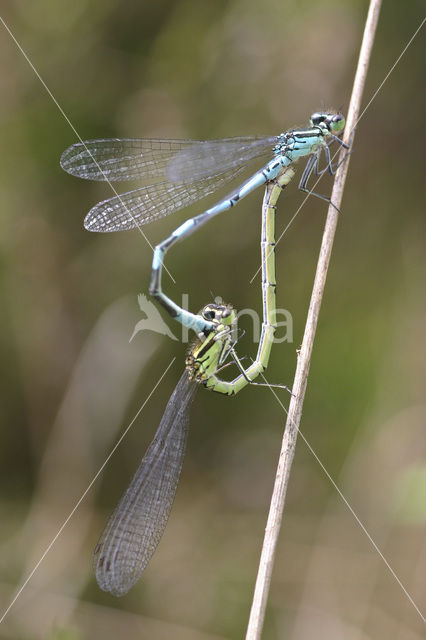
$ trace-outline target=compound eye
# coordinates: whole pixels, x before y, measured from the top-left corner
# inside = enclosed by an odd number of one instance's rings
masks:
[[[332,118],[331,117],[330,127],[333,131],[338,133],[338,132],[342,131],[345,125],[345,117],[341,114],[334,114]]]
[[[202,313],[203,317],[207,320],[214,320],[216,317],[216,311],[210,307],[208,306],[204,308]]]
[[[312,125],[315,126],[321,124],[323,121],[324,123],[325,118],[324,114],[320,113],[314,113],[313,115],[312,113],[311,119]]]

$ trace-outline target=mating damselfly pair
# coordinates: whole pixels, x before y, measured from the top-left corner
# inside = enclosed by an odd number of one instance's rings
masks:
[[[243,137],[211,141],[139,139],[105,139],[76,143],[62,154],[61,166],[70,174],[87,179],[109,181],[145,180],[150,184],[98,203],[85,218],[85,229],[102,232],[132,229],[177,211],[223,187],[255,161],[269,155],[270,160],[229,196],[210,208],[180,225],[167,239],[154,248],[150,292],[174,318],[197,333],[198,342],[186,358],[186,368],[169,401],[158,429],[130,484],[110,518],[94,551],[94,568],[100,588],[117,595],[124,595],[139,578],[156,549],[167,522],[175,494],[184,456],[188,423],[188,411],[199,383],[211,390],[227,395],[234,395],[257,378],[267,367],[275,330],[275,243],[274,218],[276,203],[281,190],[295,174],[291,165],[301,157],[309,156],[298,188],[328,201],[324,195],[308,190],[307,183],[312,174],[320,175],[326,171],[333,175],[337,166],[332,164],[329,147],[333,140],[348,149],[338,136],[343,130],[346,121],[340,113],[314,113],[307,128],[290,130],[274,137]],[[163,293],[161,283],[162,268],[165,254],[172,245],[190,235],[200,226],[218,214],[231,208],[254,189],[267,184],[262,214],[262,231],[261,250],[263,323],[256,360],[246,370],[235,352],[236,332],[236,313],[231,305],[207,305],[200,314],[194,314],[180,307]],[[216,375],[230,357],[240,372],[233,381],[225,381]],[[323,151],[326,161],[325,169],[319,170],[319,159]]]

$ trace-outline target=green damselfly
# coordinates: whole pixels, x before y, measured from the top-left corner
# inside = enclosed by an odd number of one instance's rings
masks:
[[[227,395],[234,395],[257,378],[267,367],[276,326],[274,228],[275,206],[281,190],[292,179],[294,168],[288,167],[275,179],[268,184],[263,204],[261,245],[263,322],[256,360],[245,370],[233,347],[237,339],[237,314],[231,305],[210,304],[203,308],[201,314],[192,314],[192,327],[196,327],[198,338],[186,358],[186,368],[169,400],[157,431],[132,480],[111,516],[94,550],[93,565],[98,584],[104,590],[118,596],[125,595],[140,577],[159,543],[167,522],[177,488],[185,451],[189,421],[189,410],[199,384],[210,390]],[[222,380],[217,374],[230,356],[240,372],[233,381]]]

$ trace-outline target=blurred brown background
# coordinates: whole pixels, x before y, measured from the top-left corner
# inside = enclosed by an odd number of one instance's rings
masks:
[[[3,611],[47,547],[111,449],[173,357],[177,360],[1,625],[0,638],[66,640],[121,638],[211,640],[239,639],[244,636],[285,415],[269,391],[251,388],[232,400],[200,391],[193,408],[189,446],[178,494],[164,538],[141,582],[120,601],[100,591],[91,575],[91,552],[103,525],[150,441],[181,370],[186,346],[151,332],[139,333],[129,345],[128,339],[141,316],[136,296],[148,289],[152,253],[138,232],[96,236],[83,230],[82,219],[92,204],[111,195],[108,185],[80,181],[60,171],[59,156],[77,138],[3,26],[0,30],[0,278],[1,294],[0,600]],[[423,385],[423,181],[422,31],[411,45],[359,123],[315,348],[301,430],[419,608],[424,606],[426,491]],[[1,14],[82,138],[117,136],[213,138],[252,134],[272,134],[306,123],[311,112],[326,107],[347,109],[367,6],[366,2],[285,2],[162,0],[154,2],[19,0],[3,4]],[[420,639],[423,628],[421,618],[301,439],[294,463],[264,632],[264,639]],[[260,279],[248,283],[259,265],[260,190],[228,215],[222,215],[168,255],[167,264],[177,283],[165,278],[165,289],[177,301],[188,292],[193,311],[211,299],[211,291],[240,308],[260,309]],[[295,342],[276,346],[267,375],[270,381],[291,384],[308,304],[326,210],[326,204],[311,198],[277,247],[278,305],[292,311]],[[424,17],[421,2],[384,2],[364,97],[365,106]],[[295,181],[280,200],[276,233],[282,231],[303,199]],[[201,207],[195,207],[144,229],[153,245]],[[249,322],[238,353],[255,353]],[[173,332],[179,329],[164,316]]]

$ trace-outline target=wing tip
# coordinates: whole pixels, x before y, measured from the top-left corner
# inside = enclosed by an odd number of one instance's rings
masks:
[[[97,544],[93,553],[93,568],[96,580],[100,589],[117,597],[121,597],[127,594],[141,576],[123,576],[122,572],[118,571],[114,560],[110,560],[104,555],[99,555],[102,548],[102,544]]]
[[[72,173],[72,168],[71,161],[74,156],[74,153],[76,145],[72,145],[65,149],[61,155],[60,160],[60,165],[62,169],[68,173]]]

